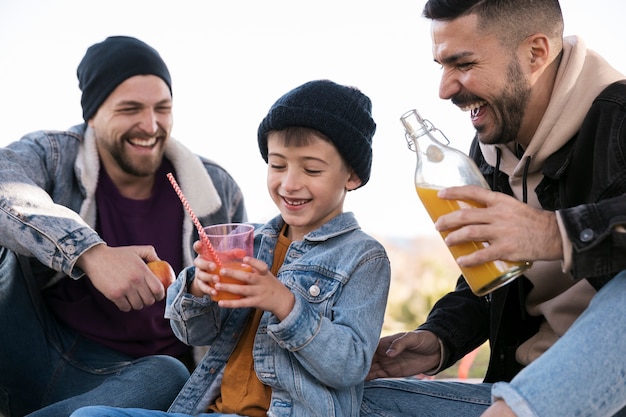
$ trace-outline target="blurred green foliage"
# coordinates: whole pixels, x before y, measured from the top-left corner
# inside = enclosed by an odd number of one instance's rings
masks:
[[[428,314],[436,302],[448,292],[453,290],[460,273],[459,269],[444,243],[438,236],[405,240],[380,240],[387,250],[391,265],[392,274],[388,300],[382,332],[382,336],[413,330],[426,320]],[[483,379],[489,356],[488,344],[480,347],[470,369],[469,378]],[[436,378],[458,378],[458,364],[438,374]]]

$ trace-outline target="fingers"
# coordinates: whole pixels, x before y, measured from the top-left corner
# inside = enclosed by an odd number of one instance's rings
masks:
[[[131,303],[130,302],[126,297],[122,297],[122,298],[114,300],[112,300],[119,310],[123,312],[127,312],[131,311],[132,307]]]
[[[147,276],[145,285],[139,285],[129,290],[126,294],[123,300],[120,300],[120,304],[116,303],[121,311],[139,310],[153,305],[155,302],[163,299],[165,295],[165,291],[163,286],[157,277]]]
[[[390,357],[396,356],[402,353],[406,349],[418,345],[419,335],[413,332],[406,332],[399,337],[395,337],[391,342],[387,348],[385,354]]]
[[[141,258],[147,263],[147,262],[160,260],[156,252],[155,248],[151,245],[138,245],[136,246],[131,246],[127,247],[132,250]]]
[[[153,304],[157,301],[161,301],[165,296],[165,288],[162,282],[155,275],[150,272],[150,274],[146,276],[145,283],[146,281],[146,286],[140,286],[139,291],[139,296],[145,307]]]
[[[165,296],[165,290],[163,285],[159,279],[153,274],[147,266],[146,266],[142,276],[137,276],[133,277],[123,286],[116,291],[114,295],[110,298],[121,311],[127,312],[131,310],[139,310],[152,305],[157,301],[162,300]]]
[[[475,202],[481,205],[487,205],[494,197],[495,192],[482,187],[471,185],[467,185],[467,186],[451,187],[440,190],[437,195],[442,199],[455,200],[466,200]]]
[[[267,264],[266,263],[255,258],[247,256],[243,258],[243,262],[255,269],[261,275],[265,275],[269,273],[269,269]]]
[[[200,241],[198,240],[193,243],[193,247],[194,251],[198,254],[202,254],[202,245]]]
[[[559,258],[563,249],[559,246],[560,236],[554,213],[536,209],[508,195],[474,186],[450,187],[440,191],[438,195],[445,199],[469,201],[479,204],[476,208],[463,208],[440,216],[435,223],[435,227],[442,235],[448,248],[465,244],[474,245],[477,251],[458,249],[468,252],[464,256],[460,256],[456,260],[460,267],[470,267],[496,260],[517,261],[534,260],[538,257]],[[557,243],[543,243],[542,236],[555,236],[551,241]]]
[[[124,293],[119,296],[111,297],[110,299],[120,310],[124,312],[128,312],[132,310],[140,310],[147,306],[153,304],[154,302],[146,304],[142,298],[137,291],[130,290],[130,291]],[[154,300],[154,297],[151,298]]]

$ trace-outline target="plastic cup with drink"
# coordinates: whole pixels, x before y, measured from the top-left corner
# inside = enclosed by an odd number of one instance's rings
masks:
[[[203,253],[200,255],[210,260],[214,261],[213,255],[216,255],[222,268],[232,270],[251,271],[251,267],[243,263],[244,256],[253,256],[254,232],[254,226],[240,223],[230,223],[228,224],[218,224],[204,227],[204,232],[212,247],[212,253],[203,243]],[[224,291],[218,291],[217,295],[211,297],[213,301],[241,299],[240,295]],[[243,284],[245,283],[231,277],[221,276],[218,272],[220,282],[231,284]]]

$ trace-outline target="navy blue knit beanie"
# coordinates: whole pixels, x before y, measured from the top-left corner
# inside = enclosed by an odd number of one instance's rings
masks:
[[[261,154],[265,161],[268,162],[267,134],[273,130],[280,130],[292,126],[308,127],[316,130],[327,136],[334,144],[342,156],[361,180],[361,187],[368,182],[370,176],[372,160],[372,141],[376,126],[371,114],[372,106],[370,99],[356,88],[340,85],[328,80],[318,80],[305,83],[285,94],[274,103],[258,128],[258,143]]]
[[[156,50],[145,43],[135,38],[124,36],[111,36],[100,43],[90,46],[77,69],[80,90],[82,91],[81,104],[83,111],[83,118],[86,122],[95,114],[100,106],[117,86],[130,77],[137,75],[155,75],[163,79],[171,91],[171,78],[167,67]]]

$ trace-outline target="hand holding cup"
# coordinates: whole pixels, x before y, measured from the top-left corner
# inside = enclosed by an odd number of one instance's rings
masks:
[[[246,224],[233,223],[229,224],[222,224],[207,226],[204,230],[213,248],[213,252],[218,256],[222,269],[241,270],[250,272],[251,268],[247,265],[243,263],[243,258],[247,256],[253,256],[254,227]],[[211,297],[213,301],[240,299],[240,295],[224,291],[218,291],[217,295]],[[217,270],[220,282],[224,283],[233,284],[245,285],[245,283],[231,277],[221,276]],[[203,247],[201,256],[208,260],[215,261],[211,258],[211,254],[207,248]]]

